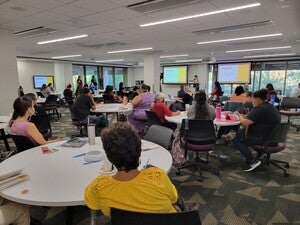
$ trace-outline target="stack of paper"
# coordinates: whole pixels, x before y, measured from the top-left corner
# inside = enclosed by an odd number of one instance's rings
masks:
[[[21,170],[17,170],[0,176],[0,191],[5,189],[9,187],[24,181],[28,179],[29,177],[28,175]]]

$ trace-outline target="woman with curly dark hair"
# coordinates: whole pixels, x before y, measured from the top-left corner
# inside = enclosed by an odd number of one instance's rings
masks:
[[[196,104],[191,106],[188,110],[187,113],[188,118],[191,119],[192,119],[213,120],[215,117],[215,111],[214,107],[208,104],[207,101],[206,93],[203,91],[199,91],[201,92],[196,93],[195,98]]]

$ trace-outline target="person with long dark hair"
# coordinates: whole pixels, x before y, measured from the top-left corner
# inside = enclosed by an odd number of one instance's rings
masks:
[[[261,161],[255,160],[250,150],[249,151],[249,146],[257,145],[261,145],[265,143],[266,138],[270,133],[273,128],[281,121],[281,117],[277,109],[271,104],[267,100],[268,90],[262,89],[253,93],[252,102],[254,107],[246,116],[240,115],[240,121],[243,128],[237,131],[236,136],[233,140],[234,146],[242,153],[245,158],[246,162],[246,167],[244,171],[248,172],[253,170],[261,164]]]
[[[230,102],[240,102],[245,103],[247,100],[247,98],[245,94],[244,94],[245,92],[243,86],[240,85],[235,88],[235,93],[230,96]]]
[[[187,114],[188,118],[191,119],[192,119],[213,120],[215,117],[215,111],[214,107],[208,104],[207,101],[206,93],[203,91],[198,91],[200,92],[196,93],[195,98],[196,104],[193,105],[188,109]]]
[[[220,96],[224,95],[223,94],[222,88],[219,82],[217,80],[215,83],[215,86],[212,92],[211,93],[211,97],[212,101],[218,101]]]

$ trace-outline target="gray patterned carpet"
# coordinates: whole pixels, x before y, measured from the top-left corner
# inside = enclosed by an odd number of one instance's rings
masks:
[[[263,166],[252,172],[247,173],[242,170],[244,160],[240,153],[230,145],[218,145],[216,150],[228,156],[226,160],[211,159],[209,164],[220,167],[220,177],[208,172],[204,172],[204,181],[200,182],[196,180],[198,175],[188,170],[183,170],[180,176],[175,175],[175,167],[173,167],[169,175],[172,180],[185,200],[196,201],[200,206],[199,214],[203,225],[232,224],[244,225],[285,224],[300,224],[300,133],[295,131],[295,128],[291,128],[288,137],[288,144],[286,149],[281,153],[276,154],[275,158],[290,162],[289,177],[284,177],[281,171],[271,166],[269,167]],[[61,225],[65,224],[66,216],[66,211],[64,207],[53,208],[43,207],[32,207],[32,215],[41,221],[45,225]],[[69,136],[77,132],[76,128],[70,123],[70,114],[66,108],[59,108],[62,115],[61,121],[51,120],[54,136]],[[78,225],[89,224],[89,210],[84,206],[74,207],[73,220],[73,224]],[[97,217],[97,225],[104,224],[109,220],[99,214]],[[14,144],[10,141],[12,148]]]

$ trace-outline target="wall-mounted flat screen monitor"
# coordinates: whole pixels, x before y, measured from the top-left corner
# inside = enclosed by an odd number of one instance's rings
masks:
[[[249,83],[250,81],[250,74],[251,68],[251,64],[250,62],[248,63],[234,63],[222,64],[218,64],[218,75],[217,80],[221,83]]]
[[[54,76],[48,75],[34,75],[33,77],[33,81],[34,89],[40,89],[42,86],[44,84],[49,85],[47,84],[52,83],[54,86]]]
[[[163,69],[163,83],[166,84],[186,84],[188,79],[188,66],[186,65],[181,65],[179,66],[164,66]]]

